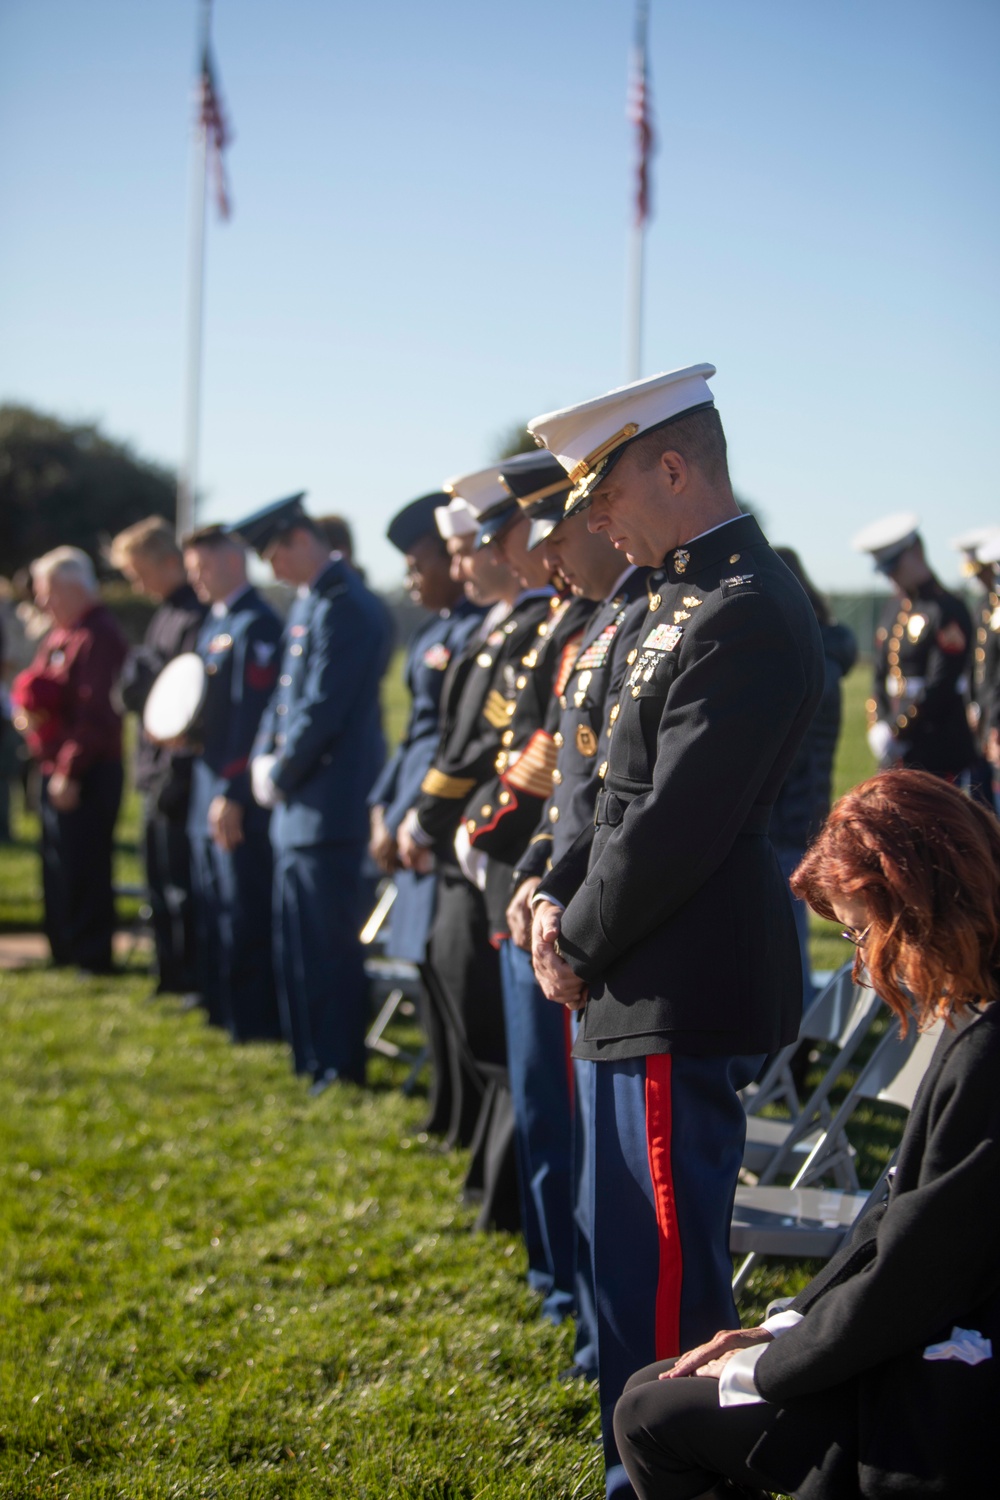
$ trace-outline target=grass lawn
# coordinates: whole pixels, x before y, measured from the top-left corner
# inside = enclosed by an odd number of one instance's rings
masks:
[[[398,1066],[379,1058],[368,1090],[339,1089],[310,1100],[278,1045],[236,1047],[170,1002],[147,1003],[148,979],[138,968],[112,981],[81,981],[43,970],[0,975],[4,1045],[0,1059],[0,1320],[0,1497],[84,1497],[103,1500],[341,1496],[441,1500],[512,1497],[594,1500],[603,1493],[595,1394],[555,1378],[571,1362],[572,1333],[543,1324],[523,1280],[524,1256],[516,1238],[471,1233],[473,1211],[459,1201],[465,1161],[416,1133],[425,1101],[402,1096]],[[0,928],[23,928],[39,919],[37,860],[26,844],[0,851]],[[863,727],[864,674],[854,674],[847,688],[838,790],[868,773]],[[771,1296],[802,1283],[808,1269],[770,1263],[757,1271],[744,1312],[753,1316]],[[870,1115],[864,1177],[871,1180],[899,1131],[891,1110]],[[136,880],[134,797],[120,826],[119,880]],[[846,946],[818,925],[814,934],[816,967],[839,965]],[[398,675],[388,703],[399,722]]]

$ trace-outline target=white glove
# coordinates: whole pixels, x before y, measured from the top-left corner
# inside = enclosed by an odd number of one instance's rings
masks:
[[[487,858],[485,853],[473,849],[464,823],[461,823],[455,836],[454,843],[456,858],[464,876],[473,885],[481,891],[485,891]]]
[[[887,721],[878,721],[867,730],[867,739],[870,750],[880,766],[890,765],[899,757],[899,748],[893,736],[892,728]]]
[[[272,809],[285,798],[273,782],[272,773],[278,758],[275,754],[264,754],[251,760],[250,769],[251,788],[255,800],[262,808]]]

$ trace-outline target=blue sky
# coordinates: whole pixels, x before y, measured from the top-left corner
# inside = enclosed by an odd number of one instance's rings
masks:
[[[394,509],[457,471],[491,461],[499,432],[542,411],[599,394],[624,380],[624,288],[635,151],[625,111],[632,0],[513,0],[491,7],[436,1],[357,6],[337,0],[215,0],[215,41],[222,91],[237,137],[228,155],[235,216],[209,225],[201,516],[221,520],[302,487],[317,510],[340,510],[355,519],[361,557],[378,583],[395,582],[400,562],[381,534]],[[651,0],[651,69],[659,141],[649,242],[644,374],[709,359],[738,488],[760,508],[772,540],[797,546],[821,587],[866,587],[872,575],[848,540],[868,519],[902,507],[918,511],[940,573],[958,575],[948,538],[969,525],[1000,522],[998,324],[1000,8],[991,0],[839,0],[823,6],[792,0]],[[0,397],[102,424],[149,456],[176,465],[181,453],[188,195],[196,0],[5,0],[0,9]]]

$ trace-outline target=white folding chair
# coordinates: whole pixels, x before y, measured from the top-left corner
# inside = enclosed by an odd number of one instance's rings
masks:
[[[829,1175],[850,1145],[845,1130],[860,1101],[876,1101],[893,1104],[909,1110],[942,1032],[943,1021],[921,1034],[912,1023],[904,1039],[897,1021],[879,1043],[827,1126],[823,1129],[789,1186],[738,1186],[730,1234],[730,1252],[745,1256],[733,1280],[734,1293],[740,1291],[759,1255],[828,1258],[839,1247],[871,1194],[815,1186],[823,1176]]]

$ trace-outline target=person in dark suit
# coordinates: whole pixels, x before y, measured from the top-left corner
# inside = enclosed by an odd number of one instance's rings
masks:
[[[972,623],[966,604],[943,587],[928,566],[915,514],[897,513],[873,523],[853,538],[853,549],[871,554],[876,570],[891,579],[897,599],[889,605],[876,632],[873,693],[867,701],[869,747],[882,768],[898,765],[923,769],[952,780],[972,765],[976,751],[967,719],[965,701],[972,658]]]
[[[1000,905],[1000,831],[992,814],[974,799],[925,772],[901,770],[876,776],[842,798],[794,877],[795,890],[826,918],[841,921],[858,950],[857,969],[905,1022],[925,1029],[943,1018],[945,1025],[906,1126],[887,1197],[863,1217],[844,1246],[785,1309],[753,1329],[728,1329],[677,1360],[653,1364],[631,1378],[614,1416],[619,1446],[639,1500],[684,1500],[726,1480],[741,1493],[780,1490],[805,1500],[837,1500],[841,1497],[986,1495],[996,1488],[996,1448],[992,1418],[1000,1399]]]
[[[801,966],[789,895],[766,832],[772,803],[814,712],[824,681],[816,617],[798,584],[772,552],[753,518],[739,513],[729,481],[724,436],[702,365],[652,378],[528,424],[566,466],[574,483],[567,513],[589,507],[589,527],[603,531],[632,562],[650,564],[648,611],[618,701],[609,709],[610,752],[601,766],[595,825],[548,875],[537,893],[532,945],[536,972],[547,996],[584,1012],[574,1052],[596,1063],[589,1139],[600,1394],[608,1495],[631,1493],[614,1445],[612,1414],[631,1366],[676,1352],[733,1314],[728,1222],[746,1133],[739,1090],[755,1078],[767,1053],[795,1039],[802,1006]]]
[[[252,750],[252,787],[258,803],[272,808],[271,837],[275,858],[273,902],[275,959],[283,1024],[297,1073],[310,1076],[317,1096],[339,1080],[364,1083],[367,991],[359,934],[362,921],[361,868],[368,837],[367,797],[384,760],[378,686],[386,658],[386,620],[378,600],[337,553],[331,553],[302,505],[302,494],[268,506],[232,527],[270,564],[276,578],[299,590],[287,617],[280,677]]]
[[[134,765],[134,784],[143,797],[143,849],[155,949],[156,993],[193,994],[197,980],[194,910],[192,896],[191,857],[187,826],[193,758],[189,750],[171,750],[152,741],[139,724]],[[164,666],[177,655],[195,650],[206,611],[186,578],[182,553],[171,527],[162,517],[152,516],[120,532],[111,543],[108,560],[128,579],[134,590],[157,603],[141,646],[131,649],[121,678],[124,707],[141,717],[151,686]]]
[[[267,811],[257,805],[250,790],[249,756],[261,719],[276,685],[281,624],[273,609],[247,581],[245,547],[222,526],[206,526],[183,538],[185,567],[199,598],[211,606],[196,644],[207,674],[207,694],[200,721],[188,819],[198,901],[200,988],[210,1021],[227,1029],[235,1041],[278,1039],[281,1034],[273,972],[271,937],[271,857]]]
[[[391,912],[388,952],[394,957],[419,964],[425,960],[428,931],[433,914],[435,882],[433,871],[424,874],[399,867],[396,839],[401,822],[415,801],[438,744],[441,691],[452,658],[461,654],[483,618],[484,610],[467,599],[459,576],[452,577],[451,560],[435,520],[435,509],[448,507],[451,497],[440,490],[414,500],[393,517],[387,531],[388,540],[405,556],[410,597],[431,615],[415,636],[408,652],[405,679],[411,695],[411,709],[404,737],[369,793],[370,823],[369,852],[381,871],[394,877],[397,895]]]
[[[835,754],[841,728],[841,682],[857,659],[857,643],[852,630],[832,617],[829,605],[809,579],[795,550],[777,546],[774,551],[798,580],[813,607],[820,628],[824,660],[824,684],[822,697],[776,800],[771,816],[770,835],[783,875],[788,881],[830,810]],[[814,994],[809,949],[808,915],[804,903],[792,898],[803,971],[803,1007],[810,1005]],[[811,1046],[803,1044],[801,1060],[805,1063]]]
[[[92,560],[81,550],[63,546],[34,561],[31,573],[37,606],[54,622],[31,664],[12,683],[15,727],[25,734],[42,776],[41,804],[44,924],[54,964],[96,974],[111,973],[115,919],[112,870],[113,834],[122,795],[122,717],[117,688],[128,648],[123,634],[111,612],[101,602]]]

